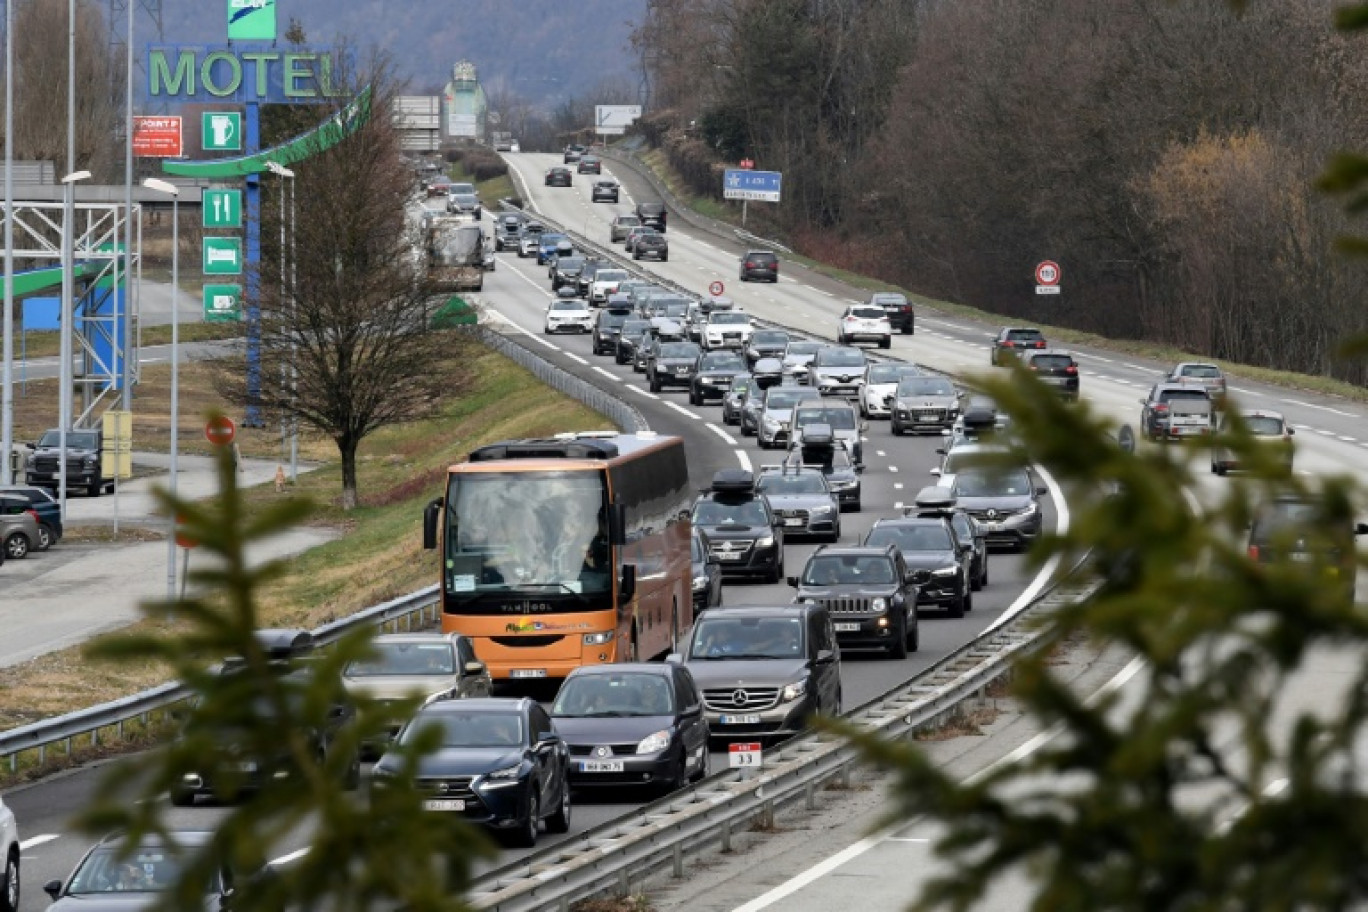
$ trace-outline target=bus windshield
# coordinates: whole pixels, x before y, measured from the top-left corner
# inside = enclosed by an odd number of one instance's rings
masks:
[[[434,264],[442,266],[461,266],[479,262],[482,245],[482,233],[478,226],[463,225],[459,227],[441,225],[434,229],[431,245],[431,253]]]
[[[525,471],[515,472],[460,473],[452,475],[448,495],[444,578],[448,593],[467,594],[522,592],[553,598],[559,594],[590,594],[601,596],[611,592],[603,474],[596,471]]]

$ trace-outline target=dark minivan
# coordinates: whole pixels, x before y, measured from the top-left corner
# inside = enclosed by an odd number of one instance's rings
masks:
[[[779,264],[777,255],[770,251],[748,251],[741,256],[739,275],[741,281],[763,281],[778,282]]]
[[[648,201],[639,203],[636,207],[636,214],[642,225],[654,228],[661,233],[666,232],[667,218],[667,211],[663,202]]]

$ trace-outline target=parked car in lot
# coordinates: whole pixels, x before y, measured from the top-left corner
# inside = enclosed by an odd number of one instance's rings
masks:
[[[398,744],[406,744],[422,732],[435,730],[439,739],[437,749],[419,759],[415,785],[423,796],[427,812],[449,815],[487,828],[506,837],[510,844],[526,848],[535,844],[543,821],[549,833],[568,833],[571,821],[570,761],[568,747],[555,730],[549,714],[531,698],[490,698],[434,702],[422,708],[398,735]],[[403,774],[403,759],[390,751],[374,766],[371,788],[383,789],[387,782]]]
[[[551,708],[552,725],[568,747],[570,756],[569,781],[576,787],[651,785],[671,792],[706,777],[710,771],[709,726],[703,712],[702,697],[688,668],[680,664],[622,663],[605,665],[587,665],[574,669],[561,685]]]
[[[610,238],[613,243],[624,242],[633,228],[641,227],[641,220],[635,214],[616,215],[610,226]]]
[[[1030,349],[1047,349],[1048,345],[1042,332],[1038,328],[1020,327],[1004,327],[999,332],[991,346],[990,355],[990,363],[994,366],[1006,365],[1010,358]]]
[[[1281,463],[1289,473],[1292,469],[1294,457],[1293,436],[1295,432],[1281,413],[1269,410],[1247,409],[1234,414],[1228,413],[1222,415],[1217,428],[1218,435],[1223,440],[1240,429],[1247,435],[1251,443],[1261,447],[1267,447],[1270,458]],[[1223,442],[1213,446],[1211,457],[1211,471],[1218,475],[1226,475],[1230,470],[1242,468],[1239,452]]]
[[[951,428],[958,415],[961,394],[947,378],[932,376],[904,376],[899,382],[895,391],[891,419],[891,430],[894,435],[901,435],[905,433],[938,432]]]
[[[1139,424],[1141,435],[1152,440],[1167,440],[1206,436],[1211,433],[1213,424],[1213,407],[1206,389],[1199,385],[1162,382],[1152,387],[1148,396],[1139,400],[1142,407]]]
[[[868,359],[863,350],[851,346],[825,345],[818,349],[807,367],[807,384],[822,395],[841,395],[854,396],[863,381]]]
[[[378,635],[370,642],[370,656],[350,662],[343,670],[343,684],[348,694],[390,706],[410,701],[420,705],[437,700],[490,696],[492,688],[491,677],[484,663],[478,660],[471,641],[459,634],[406,633]],[[370,760],[378,756],[408,719],[396,714],[383,741],[362,744],[362,759]]]
[[[840,506],[836,494],[832,491],[825,475],[817,469],[799,465],[764,466],[756,479],[756,490],[767,498],[787,535],[823,536],[831,542],[839,541],[841,534]]]
[[[1076,401],[1080,395],[1080,376],[1077,362],[1069,352],[1051,349],[1026,351],[1022,356],[1022,364],[1037,375],[1041,381],[1054,389],[1065,399]]]
[[[784,575],[784,534],[766,498],[755,491],[752,472],[736,469],[716,472],[710,489],[696,499],[691,515],[692,525],[705,534],[710,552],[719,562],[724,576],[762,576],[770,582],[778,582]]]
[[[640,260],[644,257],[652,257],[661,262],[667,262],[669,257],[668,242],[664,235],[658,232],[639,234],[631,245],[632,256],[634,260]]]
[[[1216,364],[1196,362],[1182,362],[1175,366],[1167,377],[1167,381],[1172,383],[1200,385],[1206,390],[1215,407],[1219,409],[1223,406],[1227,396],[1227,381],[1220,367]]]
[[[913,306],[902,293],[894,292],[876,292],[871,295],[867,304],[882,309],[888,318],[893,329],[903,334],[913,334],[915,330],[915,315]]]
[[[606,179],[594,182],[591,194],[591,202],[606,202],[615,203],[619,202],[620,186],[615,180]]]
[[[0,549],[4,559],[17,560],[27,557],[33,550],[38,549],[42,539],[41,524],[38,512],[30,504],[28,500],[18,495],[0,495]]]
[[[40,551],[45,551],[62,538],[64,531],[60,503],[47,489],[32,485],[0,486],[0,496],[12,496],[23,500],[37,513],[38,527],[38,537],[35,542],[35,548]]]
[[[777,256],[773,251],[757,250],[751,250],[742,254],[739,263],[739,278],[741,282],[752,281],[762,281],[777,282],[779,275],[779,261]]]
[[[660,392],[665,385],[676,385],[691,387],[701,351],[696,344],[686,341],[674,341],[665,343],[646,357],[645,372],[651,392]]]
[[[841,648],[879,648],[885,650],[890,658],[901,660],[919,648],[918,588],[896,547],[888,544],[875,547],[820,546],[809,558],[801,576],[788,578],[789,584],[796,589],[795,602],[824,606],[831,615],[835,634]]]
[[[882,308],[866,305],[854,305],[847,307],[838,322],[837,341],[839,345],[852,345],[858,342],[873,342],[883,349],[891,348],[892,326]]]
[[[747,376],[744,359],[738,353],[724,350],[703,352],[698,356],[690,383],[690,405],[704,405],[709,399],[724,398],[734,378]]]
[[[692,598],[695,614],[707,608],[720,606],[723,602],[722,575],[718,559],[710,552],[706,536],[696,528],[691,534]]]
[[[816,713],[838,717],[842,708],[840,654],[829,611],[821,605],[800,604],[774,607],[712,608],[699,615],[683,653],[669,657],[669,663],[679,662],[689,669],[702,695],[711,735],[716,740],[748,740],[787,737],[805,730]]]
[[[569,332],[576,333],[585,333],[593,331],[594,314],[588,302],[579,298],[569,297],[553,299],[548,306],[545,317],[544,334],[552,334]]]
[[[904,376],[922,376],[922,371],[916,365],[896,362],[871,362],[867,367],[865,377],[859,391],[858,402],[861,416],[865,418],[890,418],[898,384]]]
[[[544,181],[545,186],[570,187],[573,185],[573,173],[567,168],[560,166],[554,166],[546,171]]]
[[[1037,485],[1030,468],[974,467],[956,473],[950,491],[957,504],[983,526],[989,545],[1001,545],[1020,550],[1025,548],[1040,535],[1043,528],[1043,517],[1039,499],[1049,492],[1045,486]]]

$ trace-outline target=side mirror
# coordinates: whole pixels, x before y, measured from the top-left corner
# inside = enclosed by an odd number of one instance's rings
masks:
[[[814,661],[815,665],[827,665],[835,662],[835,652],[828,649],[821,649],[817,654]]]
[[[866,468],[864,464],[861,463],[854,466],[855,472],[858,474],[863,474]]]
[[[667,664],[678,665],[683,665],[683,658],[681,654],[677,653],[671,653],[666,656],[665,661]]]
[[[486,673],[486,666],[481,661],[471,661],[464,664],[463,674],[470,676],[479,676]]]
[[[631,601],[635,594],[636,584],[636,566],[633,564],[624,564],[622,567],[621,576],[619,582],[619,598],[621,602],[627,602]]]
[[[1289,436],[1294,436],[1296,432],[1294,428],[1289,427],[1288,429],[1287,427],[1287,432]]]
[[[48,894],[53,900],[57,900],[61,892],[62,884],[62,880],[51,880],[46,883],[43,888],[44,892]]]
[[[442,506],[442,500],[438,498],[431,501],[424,510],[423,543],[424,550],[434,550],[437,546],[438,520]]]
[[[1048,488],[1042,485],[1035,487],[1035,492],[1036,496],[1048,496]]]
[[[682,711],[681,716],[688,718],[696,718],[702,715],[702,708],[700,704],[694,704],[687,707]]]
[[[560,741],[559,736],[552,733],[547,733],[533,746],[533,750],[539,753],[544,753],[553,749]]]
[[[800,585],[800,578],[796,576],[788,576],[786,579],[787,584],[791,587],[796,588]]]

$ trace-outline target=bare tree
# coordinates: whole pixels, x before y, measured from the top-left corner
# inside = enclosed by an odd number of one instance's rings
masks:
[[[360,442],[379,428],[427,415],[440,394],[458,392],[440,385],[434,366],[453,355],[448,335],[430,330],[426,318],[434,302],[420,257],[420,229],[407,211],[412,192],[411,176],[401,162],[399,137],[389,112],[397,87],[386,60],[376,55],[365,72],[348,81],[357,89],[367,85],[372,94],[369,118],[349,138],[292,166],[296,174],[295,255],[288,260],[292,287],[280,293],[278,243],[265,248],[260,272],[263,382],[259,401],[265,408],[291,416],[333,439],[340,453],[343,509],[357,506],[356,454]],[[244,405],[249,400],[240,360],[222,372],[221,389],[230,400]],[[297,369],[297,381],[284,385],[274,382],[282,364]],[[277,229],[262,231],[265,238],[279,234]]]

